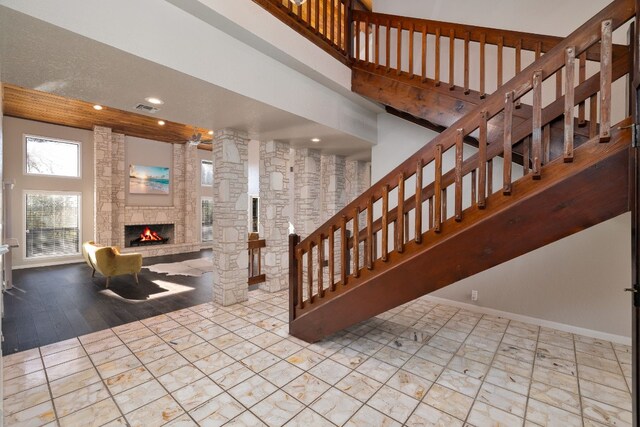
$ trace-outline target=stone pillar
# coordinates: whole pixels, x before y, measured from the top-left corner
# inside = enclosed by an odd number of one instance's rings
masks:
[[[320,180],[321,160],[320,151],[311,149],[295,149],[294,173],[295,177],[294,202],[294,225],[296,232],[303,239],[313,232],[321,224],[320,219]]]
[[[345,179],[346,163],[344,156],[328,155],[323,155],[321,159],[321,222],[323,223],[327,220],[332,217],[346,205]]]
[[[247,228],[248,220],[248,137],[246,133],[228,129],[215,132],[212,151],[213,169],[213,282],[214,301],[225,306],[248,300],[248,254],[247,250],[248,232]]]
[[[124,234],[125,198],[125,182],[127,169],[125,169],[125,135],[113,133],[112,136],[111,154],[112,158],[112,224],[111,231],[113,244],[123,249],[125,245]]]
[[[185,243],[185,216],[183,210],[185,206],[185,144],[172,144],[173,153],[172,154],[173,159],[172,184],[173,205],[181,210],[182,210],[181,215],[175,218],[175,227],[174,231],[175,235],[175,243]]]
[[[184,234],[185,242],[189,243],[198,241],[198,206],[199,203],[197,190],[200,185],[199,174],[199,160],[197,152],[197,147],[189,144],[184,144],[184,169],[185,175],[184,198],[184,202],[183,206],[184,212],[185,229]]]
[[[346,162],[345,180],[346,202],[347,203],[351,202],[371,186],[370,173],[370,162],[358,161],[351,160]]]
[[[260,288],[271,292],[288,289],[288,241],[289,219],[285,212],[289,203],[289,183],[287,167],[290,155],[290,148],[288,143],[270,141],[265,143],[260,143],[260,210],[261,238],[266,239],[266,246],[263,250],[264,260],[262,267],[263,272],[266,276],[266,282],[260,285]]]
[[[110,245],[114,244],[113,240],[112,229],[113,224],[112,215],[112,136],[110,128],[94,126],[94,169],[95,173],[94,184],[94,239],[97,243],[105,245]]]

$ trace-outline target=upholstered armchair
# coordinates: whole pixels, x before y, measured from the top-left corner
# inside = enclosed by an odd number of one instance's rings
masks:
[[[121,254],[117,247],[97,245],[92,241],[83,243],[83,255],[86,262],[93,270],[92,277],[94,277],[96,271],[106,277],[106,287],[108,288],[111,276],[127,274],[133,274],[137,285],[139,283],[137,274],[140,272],[142,265],[142,255],[138,253]]]

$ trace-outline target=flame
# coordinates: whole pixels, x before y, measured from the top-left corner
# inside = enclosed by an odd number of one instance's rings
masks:
[[[140,234],[140,240],[143,241],[157,241],[164,240],[159,236],[157,232],[153,231],[151,231],[149,227],[145,227],[144,231]]]

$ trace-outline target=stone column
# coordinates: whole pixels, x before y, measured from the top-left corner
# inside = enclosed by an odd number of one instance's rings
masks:
[[[248,232],[247,228],[248,220],[248,137],[246,133],[228,129],[215,132],[212,151],[213,169],[213,285],[214,301],[226,306],[248,300],[248,255],[247,250]]]
[[[351,160],[346,162],[345,180],[346,204],[352,201],[369,188],[371,184],[370,177],[370,162],[358,161]]]
[[[173,156],[172,186],[173,204],[178,210],[178,215],[175,219],[175,227],[174,231],[175,235],[175,243],[181,244],[185,242],[185,217],[184,213],[185,201],[185,144],[172,144]]]
[[[328,155],[323,155],[321,159],[321,222],[323,223],[327,220],[332,217],[346,205],[345,177],[346,167],[346,162],[344,156]]]
[[[320,151],[311,149],[295,149],[294,173],[295,177],[294,202],[294,225],[296,232],[303,239],[313,232],[320,224],[320,172],[321,160]]]
[[[112,229],[113,224],[112,215],[112,136],[110,128],[94,126],[94,171],[95,175],[94,180],[94,239],[97,243],[105,245],[114,245]]]
[[[125,195],[125,182],[127,169],[125,169],[125,135],[113,133],[112,136],[111,157],[112,155],[112,226],[111,231],[113,244],[123,249],[125,245],[124,236]]]
[[[290,148],[288,143],[270,141],[265,143],[260,142],[260,212],[261,238],[266,239],[266,246],[263,250],[264,255],[263,272],[266,276],[266,282],[260,285],[260,288],[271,292],[288,289],[288,241],[289,219],[285,211],[288,207],[289,201],[289,183],[287,167],[290,155]]]
[[[193,243],[198,241],[198,201],[198,187],[200,186],[199,175],[199,159],[197,153],[197,147],[189,144],[184,144],[184,167],[185,177],[183,213],[185,224],[184,238],[186,243]]]

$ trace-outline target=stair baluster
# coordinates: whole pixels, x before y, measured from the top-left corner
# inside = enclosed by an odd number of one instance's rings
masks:
[[[485,87],[485,76],[486,72],[485,65],[485,52],[486,36],[483,32],[480,37],[480,77],[479,75],[480,81],[480,88],[479,90],[481,99],[485,98],[486,94]]]
[[[381,232],[382,234],[382,240],[381,245],[382,247],[381,258],[384,263],[388,260],[388,200],[389,188],[388,184],[383,186],[382,209],[382,214],[381,218],[382,228]]]
[[[441,30],[438,26],[435,31],[435,73],[434,78],[435,86],[440,86],[440,42]]]
[[[427,81],[427,73],[426,69],[427,65],[427,26],[425,25],[422,30],[422,40],[421,38],[422,44],[422,59],[421,63],[422,67],[422,81],[423,83]]]
[[[374,255],[373,252],[373,205],[372,200],[370,197],[367,204],[367,213],[366,217],[367,221],[367,226],[366,249],[365,253],[366,263],[367,269],[372,270],[373,268]]]
[[[542,71],[539,70],[534,72],[532,86],[533,84],[533,118],[532,122],[533,126],[532,135],[532,151],[533,163],[532,170],[534,179],[540,179],[541,175],[542,139]]]
[[[314,272],[313,263],[313,243],[314,242],[310,241],[308,246],[307,255],[307,268],[308,290],[308,298],[309,304],[313,304],[314,300],[313,287],[313,270]]]
[[[486,205],[486,192],[487,170],[487,128],[488,114],[486,110],[483,110],[480,114],[479,137],[478,164],[478,198],[477,205],[480,209],[484,209]]]
[[[348,262],[347,260],[349,248],[348,246],[347,229],[346,227],[347,219],[344,214],[341,218],[341,231],[340,229],[341,237],[341,282],[343,286],[347,285],[348,266]]]
[[[405,178],[403,173],[401,173],[398,178],[398,182],[397,189],[398,198],[395,233],[396,237],[396,251],[401,254],[404,250],[404,230],[405,226],[404,205],[404,182]]]
[[[332,223],[329,228],[328,243],[328,253],[329,257],[328,262],[328,275],[330,282],[330,288],[333,293],[336,290],[335,281],[335,227]]]
[[[321,234],[317,248],[318,254],[317,258],[318,262],[318,276],[317,280],[318,286],[318,294],[319,298],[324,298],[325,293],[324,290],[324,282],[323,284],[324,279],[323,275],[324,267],[324,242],[323,237]]]
[[[564,150],[563,157],[565,162],[569,162],[573,161],[574,140],[574,107],[575,91],[574,87],[575,65],[575,47],[570,47],[566,49],[565,64],[565,71],[566,75],[565,82],[565,100],[564,123]]]
[[[409,34],[409,78],[412,79],[414,78],[414,24],[412,23],[410,27]]]
[[[455,30],[451,27],[449,37],[450,42],[449,51],[449,90],[454,90],[455,88],[454,74],[455,70]]]
[[[586,53],[579,54],[579,84],[581,84],[585,81],[586,77]],[[586,124],[585,113],[586,108],[585,107],[585,102],[581,101],[579,104],[578,113],[578,126],[583,128]]]
[[[416,183],[415,190],[415,206],[414,210],[415,220],[415,242],[419,244],[422,242],[422,199],[423,177],[423,164],[422,159],[419,159],[417,163],[415,179]]]
[[[433,228],[436,233],[441,232],[442,218],[442,145],[438,144],[435,150],[435,171],[434,194],[434,223]]]
[[[402,71],[402,23],[403,22],[399,21],[397,27],[397,31],[396,35],[397,39],[397,48],[396,52],[397,60],[397,68],[396,73],[397,75],[401,75]]]
[[[464,94],[467,95],[470,93],[469,82],[469,71],[470,67],[469,60],[469,54],[470,36],[469,31],[465,32],[464,45]]]
[[[353,231],[352,235],[353,249],[353,270],[352,274],[355,279],[359,277],[359,216],[360,211],[358,207],[355,207],[354,211],[353,220]]]
[[[610,139],[611,115],[611,95],[612,73],[612,22],[610,19],[602,22],[601,27],[601,39],[600,84],[600,142],[608,142]]]
[[[501,36],[499,39],[497,47],[497,88],[501,87],[503,83],[503,50],[504,38]]]
[[[503,194],[510,195],[512,188],[512,134],[513,112],[514,106],[513,91],[509,91],[505,96],[504,123],[503,154]]]
[[[455,178],[455,220],[459,223],[462,219],[462,191],[463,193],[462,182],[463,177],[462,173],[463,153],[463,146],[464,130],[461,128],[456,131],[456,141],[455,145],[456,149]]]

